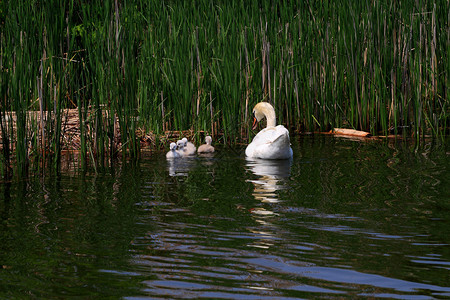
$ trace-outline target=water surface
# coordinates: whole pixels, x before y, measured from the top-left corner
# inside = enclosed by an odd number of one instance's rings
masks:
[[[0,298],[64,298],[72,296],[124,298],[219,298],[264,299],[370,297],[405,299],[450,298],[450,201],[450,153],[441,147],[427,146],[414,150],[412,146],[375,141],[367,142],[316,136],[293,138],[294,159],[290,161],[246,160],[242,149],[217,146],[218,150],[214,155],[167,161],[162,153],[142,158],[139,163],[123,163],[102,171],[83,174],[70,171],[0,184],[0,266]]]

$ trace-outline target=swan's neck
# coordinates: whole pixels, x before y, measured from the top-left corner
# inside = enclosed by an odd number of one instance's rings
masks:
[[[276,125],[276,119],[275,112],[272,108],[272,110],[266,110],[264,113],[266,117],[267,121],[267,125],[266,126],[267,128],[271,127],[275,127]]]
[[[266,102],[259,102],[255,107],[253,111],[254,116],[256,120],[258,122],[265,117],[267,120],[267,128],[276,126],[276,120],[275,111],[273,107],[273,106]]]

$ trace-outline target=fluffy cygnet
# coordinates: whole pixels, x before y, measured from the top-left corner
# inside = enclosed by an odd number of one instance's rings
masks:
[[[170,151],[166,153],[166,158],[170,159],[171,158],[176,158],[181,157],[181,154],[177,152],[176,147],[177,149],[177,144],[173,142],[170,145]]]
[[[212,141],[212,140],[211,136],[206,136],[205,139],[206,144],[200,145],[197,151],[199,153],[211,153],[215,151],[214,147],[211,145]]]
[[[176,144],[177,148],[176,152],[181,156],[187,155],[185,153],[185,146],[184,148],[185,144],[184,141],[180,140],[178,140]]]
[[[184,143],[184,155],[192,155],[196,153],[196,149],[195,145],[189,142],[188,142],[187,138],[183,138],[182,140]]]

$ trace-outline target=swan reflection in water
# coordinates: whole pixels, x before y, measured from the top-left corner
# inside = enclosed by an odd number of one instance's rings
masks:
[[[280,190],[285,189],[284,180],[290,176],[290,172],[292,161],[292,159],[280,160],[270,160],[258,159],[246,157],[247,162],[246,167],[260,178],[256,179],[247,180],[253,183],[255,187],[253,195],[257,200],[268,203],[275,203],[279,202],[277,191]]]
[[[247,158],[246,168],[259,178],[255,179],[249,179],[248,182],[251,182],[254,186],[253,196],[260,201],[260,205],[257,204],[251,211],[252,215],[258,226],[247,228],[255,235],[255,239],[247,245],[253,247],[267,249],[273,246],[280,237],[282,230],[273,222],[272,218],[279,215],[271,210],[271,206],[280,202],[278,195],[278,191],[286,189],[285,181],[290,175],[292,159],[282,160],[267,160],[251,158]]]

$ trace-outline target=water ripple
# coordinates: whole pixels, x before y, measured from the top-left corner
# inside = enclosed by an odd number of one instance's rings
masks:
[[[139,250],[132,263],[147,269],[157,278],[143,282],[147,285],[144,291],[149,295],[171,297],[196,298],[204,297],[219,298],[239,298],[260,299],[264,297],[282,299],[291,292],[297,296],[304,295],[339,295],[343,293],[353,293],[362,297],[367,296],[386,297],[402,299],[414,296],[418,291],[427,290],[435,291],[435,296],[444,296],[450,293],[450,288],[398,279],[353,270],[351,266],[336,266],[319,265],[306,257],[305,260],[298,260],[302,254],[318,250],[323,251],[328,248],[316,244],[297,242],[291,240],[283,242],[281,236],[271,236],[271,233],[255,230],[246,233],[221,231],[212,227],[178,223],[167,224],[159,223],[160,231],[139,239]],[[286,244],[285,252],[269,255],[264,252],[278,242],[277,248],[282,248]],[[424,258],[412,257],[411,262],[421,263]],[[325,261],[340,260],[335,257],[323,257]],[[431,257],[426,261],[434,261],[439,264],[437,257]],[[263,240],[270,240],[269,244],[259,244]],[[363,293],[355,293],[355,289],[367,291]],[[425,299],[429,297],[417,297],[417,299]],[[312,280],[316,285],[311,285]],[[201,230],[201,234],[195,234]]]

